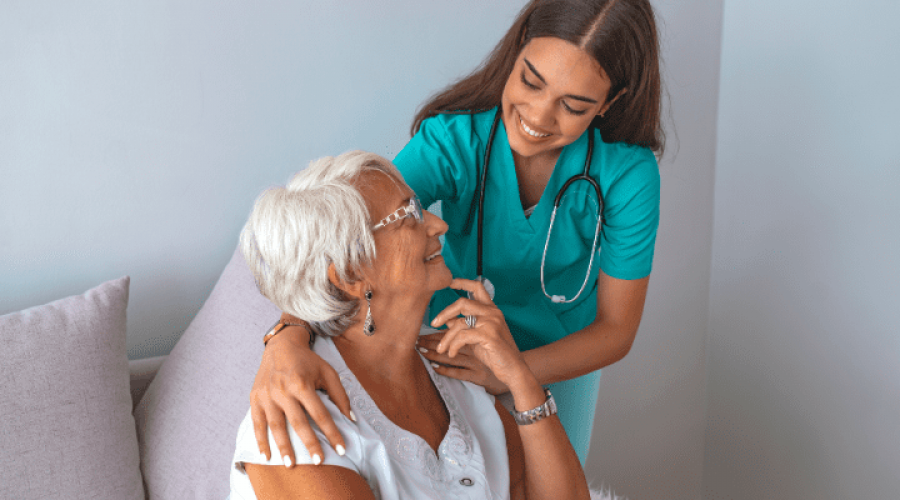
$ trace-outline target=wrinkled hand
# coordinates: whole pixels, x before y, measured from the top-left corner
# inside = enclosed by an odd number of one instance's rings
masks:
[[[349,399],[335,370],[297,337],[306,337],[296,333],[303,328],[294,326],[292,332],[286,329],[270,340],[266,348],[250,394],[251,415],[255,434],[260,451],[267,459],[271,456],[267,428],[271,430],[278,450],[289,468],[296,461],[286,426],[286,420],[298,435],[310,454],[324,457],[321,446],[308,420],[307,415],[312,418],[336,450],[346,449],[346,445],[330,414],[316,393],[317,389],[324,390],[342,413],[352,419]]]
[[[447,330],[441,333],[422,337],[418,344],[428,351],[422,354],[428,359],[439,364],[435,371],[444,375],[482,385],[492,394],[506,393],[511,382],[528,368],[513,339],[502,313],[491,300],[483,285],[477,281],[454,279],[449,287],[470,292],[472,298],[460,298],[438,314],[432,322],[433,327],[447,325]],[[468,328],[463,317],[468,315],[474,315],[477,319],[475,328]]]
[[[446,332],[440,332],[419,337],[417,345],[425,358],[432,362],[436,372],[449,377],[473,383],[484,387],[487,392],[495,396],[509,391],[507,386],[501,382],[486,365],[473,355],[470,346],[463,347],[454,358],[437,352],[437,347],[444,336]]]

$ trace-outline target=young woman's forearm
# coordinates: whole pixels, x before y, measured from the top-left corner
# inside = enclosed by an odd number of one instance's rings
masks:
[[[539,382],[544,385],[575,378],[592,372],[619,361],[627,355],[633,343],[636,332],[629,327],[601,322],[592,324],[557,341],[542,347],[523,352],[526,362]]]
[[[523,353],[529,366],[542,384],[547,384],[571,379],[597,370],[620,360],[629,352],[640,324],[649,283],[649,276],[634,280],[625,280],[611,277],[600,271],[597,281],[597,306],[594,321],[581,330],[574,332],[551,344]]]

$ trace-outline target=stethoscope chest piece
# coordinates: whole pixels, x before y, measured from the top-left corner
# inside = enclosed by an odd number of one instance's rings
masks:
[[[495,288],[491,281],[485,277],[479,276],[475,280],[481,282],[489,296],[493,302],[495,295]]]
[[[490,300],[493,301],[495,296],[495,289],[492,283],[486,278],[482,276],[478,276],[475,281],[481,282],[489,296]],[[474,299],[474,296],[472,292],[467,292],[467,299]],[[471,324],[469,328],[472,328]]]

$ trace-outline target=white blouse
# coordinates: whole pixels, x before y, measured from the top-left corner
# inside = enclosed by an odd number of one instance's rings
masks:
[[[331,447],[321,430],[311,421],[324,453],[322,463],[344,467],[359,473],[368,483],[376,498],[383,500],[436,498],[455,499],[509,499],[509,464],[503,425],[496,411],[493,398],[482,387],[436,374],[426,359],[422,359],[450,414],[450,427],[440,444],[437,453],[420,437],[397,426],[382,413],[346,365],[330,338],[317,338],[313,350],[336,370],[345,389],[358,422],[347,419],[323,392],[318,393],[346,442],[346,454],[342,457]],[[284,466],[271,432],[268,439],[273,458],[267,461],[259,452],[249,411],[239,427],[230,481],[232,500],[256,500],[256,495],[242,466],[249,463]],[[297,464],[312,464],[311,458],[296,432],[288,425]],[[423,334],[433,333],[423,329]]]

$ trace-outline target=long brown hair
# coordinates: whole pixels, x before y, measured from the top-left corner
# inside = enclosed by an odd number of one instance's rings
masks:
[[[623,142],[648,147],[661,156],[665,140],[660,118],[661,104],[661,82],[659,66],[659,46],[654,13],[648,0],[532,0],[521,12],[510,29],[481,65],[472,73],[435,95],[418,110],[410,131],[415,135],[424,119],[442,113],[475,113],[499,106],[504,87],[522,48],[532,39],[540,37],[555,37],[569,42],[584,50],[598,62],[611,80],[610,99],[624,89],[624,93],[612,104],[603,117],[597,116],[590,125],[597,128],[606,142]]]

